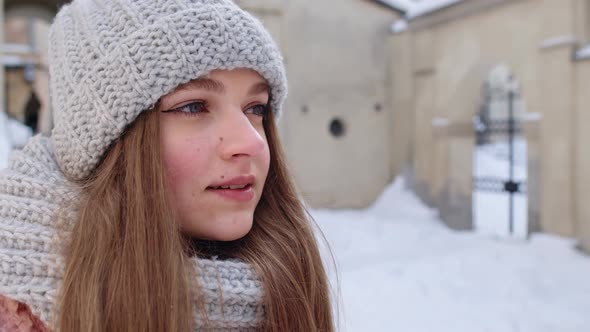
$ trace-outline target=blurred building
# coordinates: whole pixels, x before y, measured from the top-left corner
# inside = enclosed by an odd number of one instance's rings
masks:
[[[475,139],[471,121],[481,105],[483,85],[501,87],[508,78],[517,82],[520,93],[519,118],[523,119],[528,146],[529,214],[531,229],[580,238],[586,248],[590,248],[590,205],[583,200],[590,198],[590,158],[590,150],[583,144],[590,140],[590,116],[584,111],[590,104],[590,94],[585,92],[590,83],[590,0],[234,0],[242,7],[260,18],[275,37],[284,53],[290,84],[290,91],[280,127],[290,163],[301,191],[313,207],[346,208],[366,208],[396,176],[404,173],[412,180],[411,185],[424,201],[439,209],[443,218],[452,228],[467,229],[472,227],[472,164]],[[52,127],[46,61],[48,25],[64,0],[0,0],[4,4],[1,58],[5,69],[0,77],[2,106],[12,116],[26,123],[32,110],[38,109],[37,129],[48,133]],[[501,107],[492,112],[496,115],[506,113]]]
[[[455,228],[471,228],[472,163],[474,143],[471,124],[482,98],[482,85],[498,65],[507,68],[518,85],[523,105],[520,116],[524,123],[524,135],[528,144],[529,220],[530,229],[579,238],[584,249],[590,249],[590,181],[590,150],[586,146],[590,139],[590,46],[590,0],[457,0],[439,2],[443,4],[434,10],[410,13],[395,23],[392,44],[394,79],[393,88],[394,130],[398,143],[405,147],[398,152],[410,156],[409,163],[415,189],[424,200],[439,208],[444,219]],[[436,125],[442,118],[448,130],[440,130]]]

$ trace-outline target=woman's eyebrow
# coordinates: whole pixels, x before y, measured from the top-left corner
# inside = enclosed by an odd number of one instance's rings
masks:
[[[193,80],[189,82],[178,87],[175,92],[179,91],[183,91],[195,89],[202,89],[207,90],[221,94],[225,92],[225,86],[220,82],[212,79],[206,78],[200,78],[202,79]],[[248,93],[250,95],[254,95],[270,91],[270,86],[265,82],[259,82],[251,87]]]
[[[251,87],[248,93],[250,95],[254,95],[266,92],[268,93],[270,90],[270,86],[265,82],[259,82]]]
[[[202,89],[221,94],[225,93],[225,86],[220,82],[212,79],[206,78],[202,78],[200,79],[193,80],[189,82],[178,87],[175,92],[179,91],[183,91],[195,89]]]

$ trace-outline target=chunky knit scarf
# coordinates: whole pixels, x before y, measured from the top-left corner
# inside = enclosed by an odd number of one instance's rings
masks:
[[[25,303],[46,323],[50,323],[54,317],[56,300],[62,276],[63,261],[58,252],[61,248],[56,244],[57,232],[53,217],[64,198],[71,197],[76,193],[75,186],[64,177],[55,160],[50,139],[39,135],[32,138],[24,149],[13,154],[8,168],[0,172],[0,294]],[[264,315],[261,284],[250,265],[234,260],[224,260],[195,258],[194,262],[199,280],[205,296],[208,318],[212,327],[218,330],[247,330],[255,328],[260,325]],[[202,327],[202,323],[195,312],[197,328]]]

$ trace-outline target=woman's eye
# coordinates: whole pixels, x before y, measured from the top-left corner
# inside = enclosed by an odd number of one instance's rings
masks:
[[[184,113],[186,115],[196,115],[206,110],[206,105],[204,102],[198,101],[196,102],[192,102],[182,106],[178,107],[165,111],[164,112]]]
[[[255,105],[246,110],[246,113],[250,113],[258,116],[262,116],[262,117],[266,116],[269,108],[267,105],[259,104],[257,105]]]

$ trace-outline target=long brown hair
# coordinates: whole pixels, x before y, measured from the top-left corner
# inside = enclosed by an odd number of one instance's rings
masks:
[[[65,269],[57,315],[57,325],[60,331],[188,331],[192,329],[194,304],[192,300],[199,291],[192,280],[189,254],[200,248],[189,248],[190,244],[181,233],[173,211],[166,196],[166,178],[160,153],[158,111],[146,111],[140,115],[121,137],[109,150],[101,163],[89,178],[81,182],[82,194],[75,208],[78,212],[64,251]],[[271,155],[270,169],[261,199],[255,211],[253,227],[249,233],[240,240],[217,244],[226,254],[249,263],[257,270],[263,285],[265,314],[262,331],[334,331],[334,326],[328,282],[312,227],[313,221],[304,208],[288,172],[272,111],[264,122]],[[198,302],[196,310],[204,312],[204,305]]]

